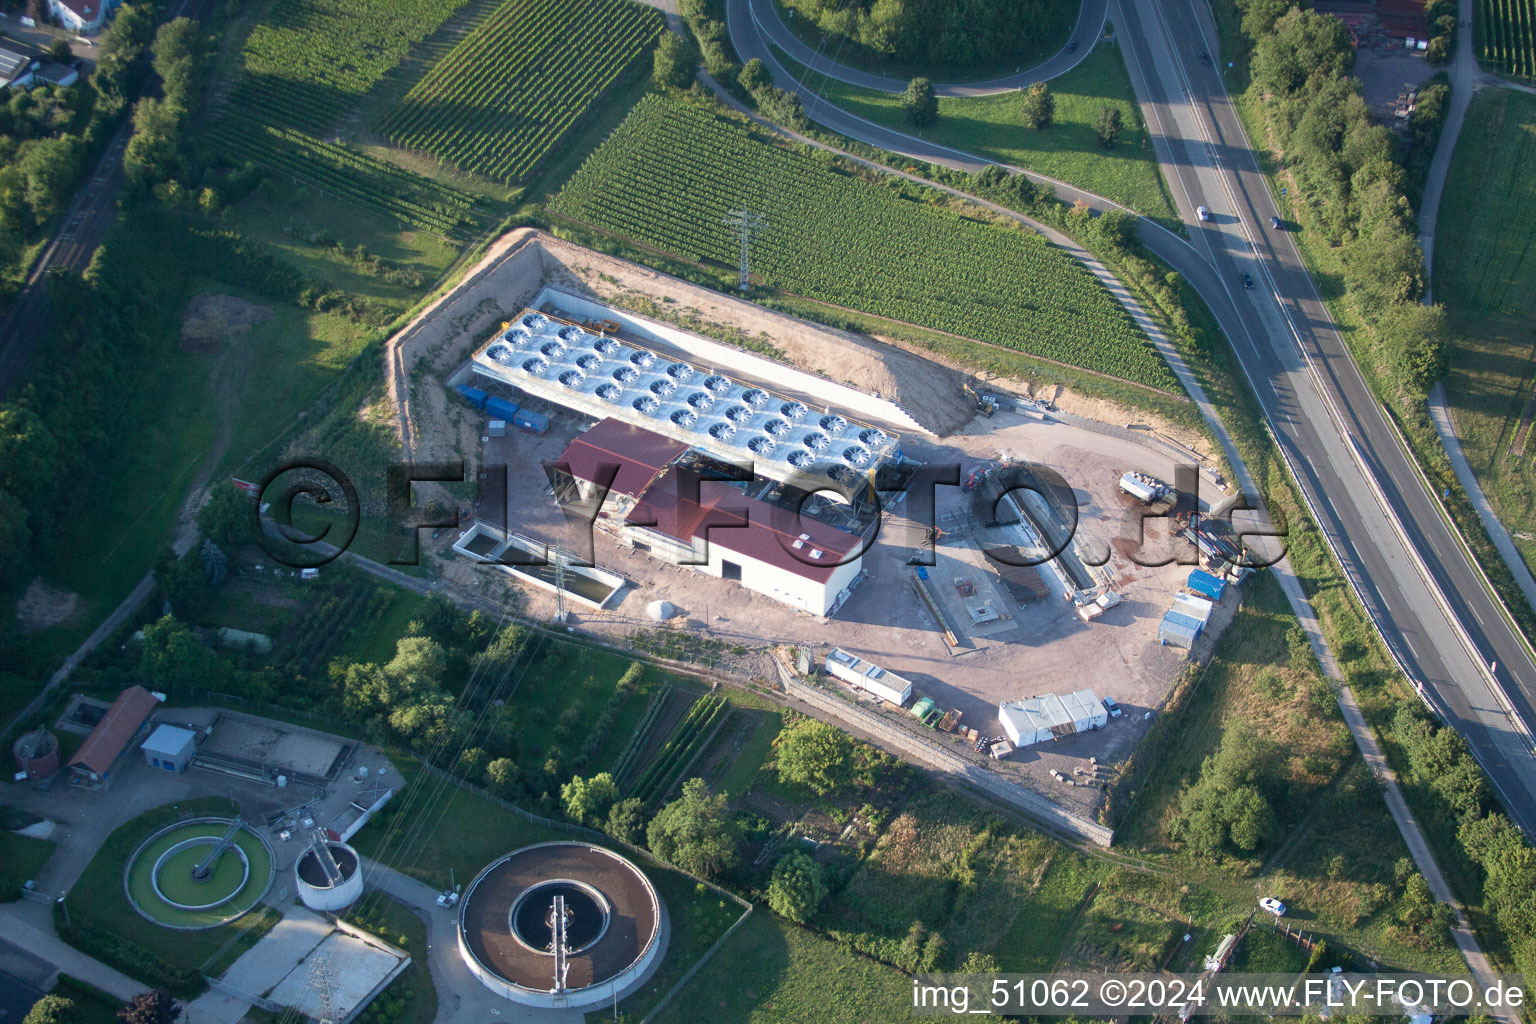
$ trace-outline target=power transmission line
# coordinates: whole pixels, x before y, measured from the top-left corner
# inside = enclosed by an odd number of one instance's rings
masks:
[[[749,286],[749,245],[753,236],[761,232],[766,225],[766,220],[762,215],[744,207],[738,210],[728,210],[722,222],[730,228],[739,241],[739,291],[746,292]]]

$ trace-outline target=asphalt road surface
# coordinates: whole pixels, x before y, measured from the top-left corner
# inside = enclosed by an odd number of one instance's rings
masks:
[[[1113,0],[1110,12],[1167,180],[1192,237],[1187,241],[1148,221],[1141,222],[1143,243],[1185,276],[1211,307],[1231,341],[1296,477],[1353,583],[1396,656],[1429,699],[1466,738],[1516,821],[1536,835],[1536,765],[1518,719],[1532,720],[1536,663],[1447,526],[1359,374],[1286,231],[1270,228],[1270,217],[1279,216],[1221,80],[1214,27],[1205,6],[1182,0],[1144,6]],[[987,161],[871,123],[800,89],[807,116],[835,132],[918,159],[976,172]],[[727,0],[727,26],[741,59],[761,58],[782,86],[795,81],[765,43],[759,0]],[[1058,195],[1103,209],[1115,205],[1079,189],[1032,175],[1055,186]],[[1212,220],[1203,224],[1194,215],[1198,204],[1211,208]]]
[[[1058,76],[1072,69],[1086,57],[1101,34],[1107,17],[1108,0],[1083,0],[1078,20],[1062,49],[1036,66],[996,79],[971,83],[934,85],[935,93],[941,96],[978,96],[1010,91]],[[752,0],[751,9],[761,34],[793,59],[814,72],[864,88],[893,93],[905,92],[909,81],[858,70],[836,62],[835,58],[813,49],[799,39],[784,22],[771,0]]]

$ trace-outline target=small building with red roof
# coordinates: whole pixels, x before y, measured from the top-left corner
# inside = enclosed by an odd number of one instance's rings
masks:
[[[627,513],[622,530],[623,540],[635,549],[741,585],[816,616],[831,615],[860,575],[864,537],[802,516],[795,510],[748,496],[738,484],[705,478],[687,466],[674,465],[656,479]]]
[[[95,784],[104,783],[117,763],[147,728],[150,717],[160,699],[141,686],[135,685],[121,692],[68,763],[76,782]]]

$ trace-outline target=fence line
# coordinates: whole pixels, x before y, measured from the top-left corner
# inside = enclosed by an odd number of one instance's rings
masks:
[[[835,696],[810,683],[784,674],[786,689],[791,695],[857,727],[878,736],[914,758],[929,764],[1048,826],[1107,848],[1113,841],[1113,830],[1074,813],[1041,795],[1003,778],[991,771],[921,737],[893,725],[882,718]]]
[[[724,944],[731,936],[753,913],[754,907],[749,903],[745,911],[685,973],[679,980],[642,1019],[640,1024],[650,1024],[657,1016]]]

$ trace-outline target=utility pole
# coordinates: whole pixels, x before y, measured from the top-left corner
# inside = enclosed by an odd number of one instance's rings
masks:
[[[557,546],[555,550],[555,559],[554,570],[557,599],[556,622],[564,624],[567,617],[565,590],[565,560],[563,551]]]
[[[745,207],[737,210],[729,210],[723,219],[723,223],[732,229],[739,242],[739,291],[746,292],[749,286],[749,245],[751,238],[766,226],[765,217]]]

